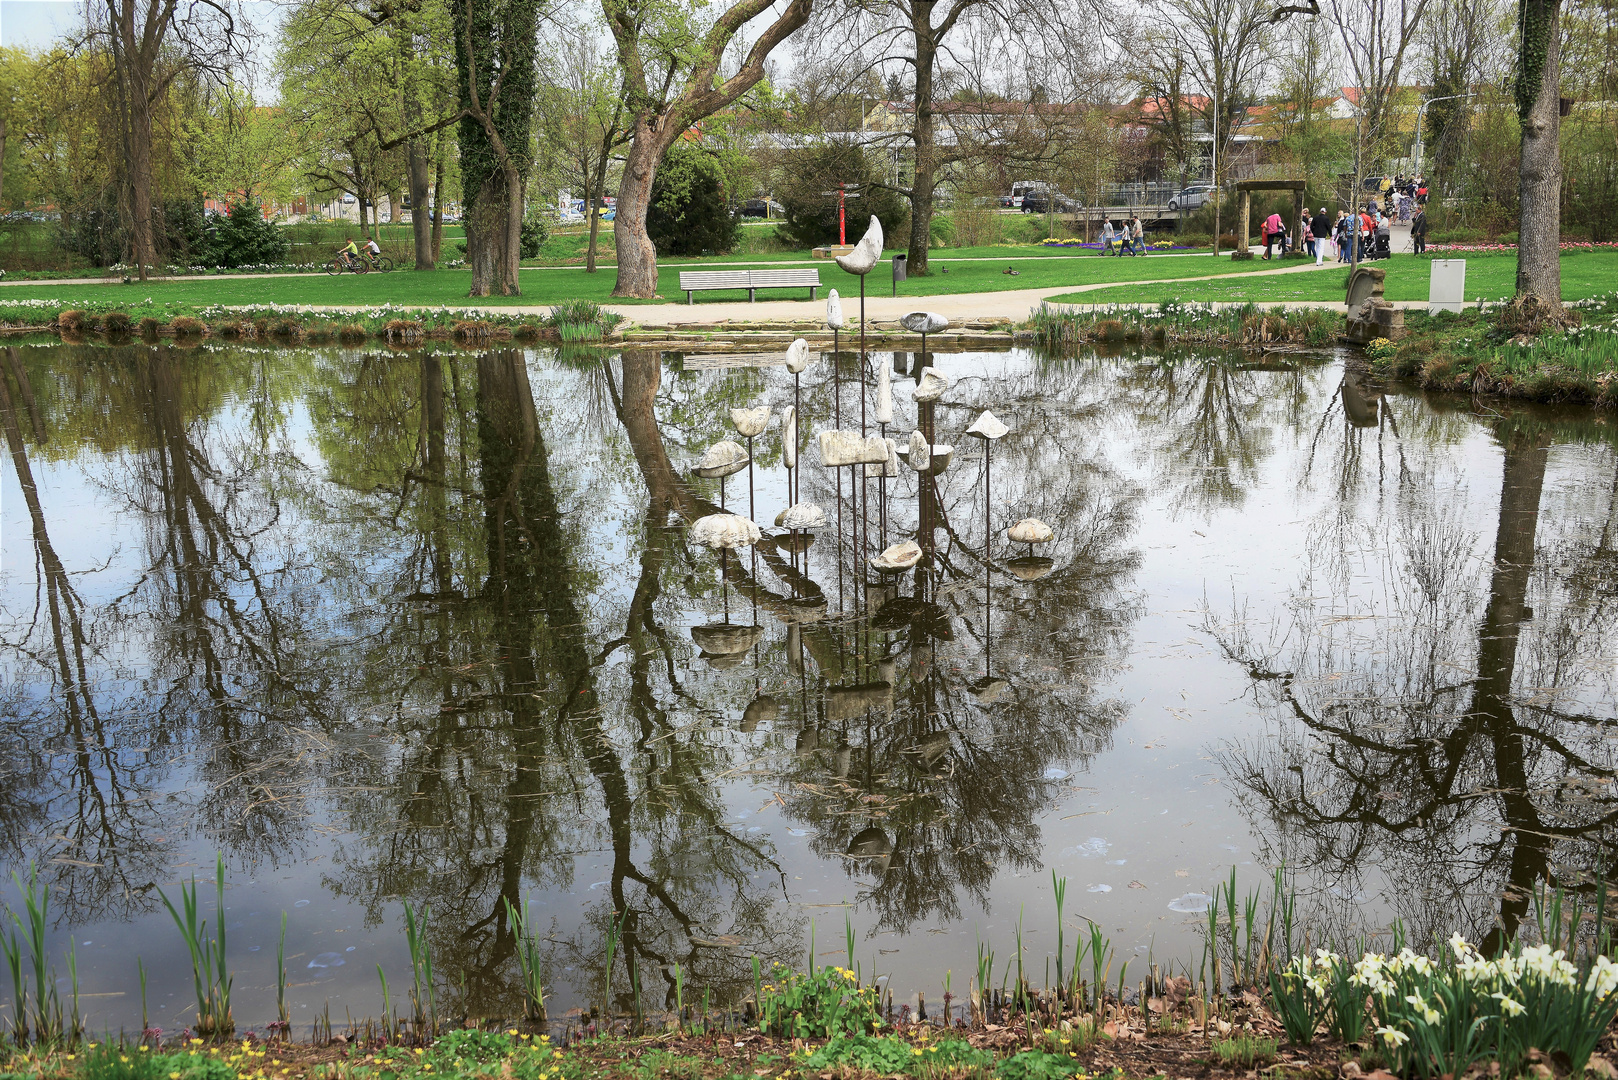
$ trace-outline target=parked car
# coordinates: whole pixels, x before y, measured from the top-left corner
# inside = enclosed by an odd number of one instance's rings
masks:
[[[771,212],[780,210],[779,204],[775,204],[769,197],[747,199],[741,206],[739,210],[739,216],[746,218],[762,218],[770,216]]]
[[[1019,209],[1022,206],[1023,196],[1020,194],[1000,196],[999,203],[1001,208]]]
[[[1165,208],[1172,212],[1177,212],[1183,210],[1193,210],[1199,208],[1208,202],[1214,189],[1212,184],[1200,184],[1186,187],[1169,198]]]
[[[1042,214],[1052,210],[1059,213],[1071,213],[1079,209],[1079,202],[1059,192],[1048,194],[1044,191],[1030,191],[1022,197],[1021,208],[1024,213],[1035,214]]]

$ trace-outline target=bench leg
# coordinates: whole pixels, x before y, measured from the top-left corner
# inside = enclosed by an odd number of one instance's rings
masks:
[[[816,293],[819,286],[809,286],[810,300],[813,301],[816,299]]]
[[[751,303],[756,302],[756,290],[751,288],[747,291],[749,291],[749,302]]]
[[[693,294],[691,290],[687,290],[688,305],[694,305]]]

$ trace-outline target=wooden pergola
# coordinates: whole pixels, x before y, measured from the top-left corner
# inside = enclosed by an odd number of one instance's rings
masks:
[[[1306,211],[1304,205],[1304,197],[1307,181],[1301,178],[1282,179],[1272,178],[1268,179],[1251,179],[1237,182],[1235,188],[1241,194],[1240,229],[1236,250],[1231,254],[1233,259],[1252,258],[1252,253],[1249,247],[1251,198],[1252,192],[1268,190],[1289,190],[1293,192],[1293,210],[1292,217],[1294,236],[1300,236]]]

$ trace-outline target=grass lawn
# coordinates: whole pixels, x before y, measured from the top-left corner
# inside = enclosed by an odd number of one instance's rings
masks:
[[[1054,297],[1052,301],[1085,304],[1155,304],[1174,299],[1203,302],[1251,302],[1263,305],[1289,301],[1343,301],[1349,269],[1345,267],[1309,274],[1238,281],[1199,282],[1188,286],[1166,284],[1107,289]],[[1570,251],[1561,255],[1562,290],[1565,301],[1585,299],[1618,291],[1618,251]],[[1467,255],[1466,299],[1509,300],[1515,289],[1516,253]],[[1397,256],[1371,265],[1386,269],[1385,296],[1391,301],[1425,301],[1428,297],[1431,258],[1443,256]]]
[[[221,277],[115,285],[19,285],[0,288],[0,301],[36,299],[114,303],[122,297],[193,306],[249,304],[459,306],[546,306],[577,297],[607,303],[617,275],[609,269],[590,275],[577,268],[537,268],[522,271],[523,296],[468,299],[469,271],[451,270],[423,273],[402,270],[386,275],[302,275],[266,278]],[[1209,258],[1155,258],[1115,259],[1090,256],[1055,260],[1035,249],[1021,248],[1001,261],[940,262],[930,277],[909,279],[899,287],[900,296],[923,296],[1039,288],[1156,278],[1243,274],[1266,267],[1262,262],[1237,263]],[[844,295],[858,295],[858,282],[829,262],[819,263],[823,287],[836,287]],[[660,266],[659,289],[666,302],[685,299],[678,287],[679,264]],[[866,281],[871,296],[890,295],[892,279],[886,270],[877,270]],[[698,303],[746,299],[745,290],[700,293]],[[784,289],[761,292],[762,299],[802,299],[808,290]],[[1003,273],[1010,266],[1020,271],[1016,276]],[[717,260],[705,260],[695,265],[712,266]],[[636,304],[644,301],[609,301],[616,304]]]

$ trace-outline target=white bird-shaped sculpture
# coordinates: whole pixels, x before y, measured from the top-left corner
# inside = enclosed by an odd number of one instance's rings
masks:
[[[842,329],[845,323],[839,295],[836,289],[831,289],[828,294],[826,312],[826,324],[828,328],[835,330]]]
[[[731,440],[723,440],[709,447],[693,471],[705,478],[718,478],[731,475],[746,467],[750,459],[744,448]]]
[[[947,328],[950,324],[947,318],[937,313],[922,311],[908,312],[901,316],[899,322],[903,328],[914,333],[922,333],[926,334],[937,333]]]
[[[767,405],[752,409],[732,409],[730,414],[733,426],[741,437],[754,437],[762,433],[767,426],[771,411]]]
[[[823,508],[811,503],[797,503],[781,512],[775,520],[776,526],[796,531],[823,528],[827,523],[827,516]]]
[[[880,425],[892,424],[893,420],[893,407],[890,366],[881,362],[878,366],[878,379],[875,406],[875,422]]]
[[[809,347],[807,341],[802,338],[797,338],[789,346],[786,353],[786,367],[789,373],[798,374],[804,371],[808,365],[809,359]]]
[[[879,555],[869,559],[869,564],[875,569],[884,574],[900,574],[912,569],[921,558],[923,553],[919,545],[913,540],[908,540],[889,547]]]
[[[848,273],[862,276],[869,273],[880,259],[883,247],[883,233],[881,225],[877,217],[872,215],[866,232],[848,255],[837,256],[835,262]]]
[[[998,440],[1011,430],[990,411],[986,410],[966,429],[966,433],[988,440]]]
[[[690,538],[693,542],[702,544],[716,550],[731,550],[752,545],[762,538],[762,533],[756,524],[746,518],[730,514],[713,514],[698,519],[691,525]]]
[[[793,406],[787,406],[783,413],[782,430],[783,463],[786,468],[791,469],[796,467],[797,459],[797,426],[796,411]]]
[[[949,388],[949,380],[946,375],[931,366],[923,368],[912,398],[919,403],[929,403],[937,400]]]
[[[925,472],[930,469],[931,447],[923,433],[918,430],[912,432],[909,440],[907,457],[908,463],[915,472]]]
[[[1052,541],[1054,533],[1050,526],[1035,518],[1028,518],[1018,522],[1007,530],[1007,538],[1015,543],[1036,544]]]

